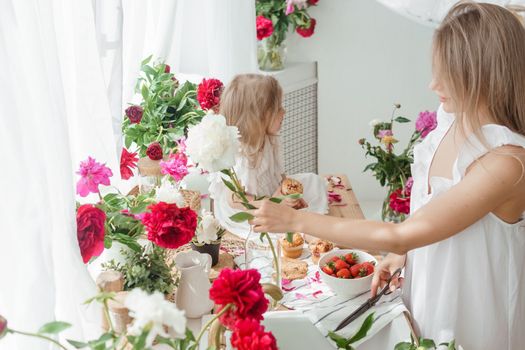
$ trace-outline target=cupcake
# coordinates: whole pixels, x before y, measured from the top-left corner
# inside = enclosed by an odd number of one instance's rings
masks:
[[[309,243],[309,248],[312,254],[312,261],[316,264],[319,260],[321,255],[332,250],[334,246],[332,242],[320,239],[315,239]]]
[[[302,253],[303,249],[304,239],[300,233],[294,233],[292,242],[289,242],[286,237],[286,235],[281,238],[280,241],[284,256],[290,258],[295,259],[300,257]]]
[[[303,187],[302,183],[294,179],[290,178],[286,178],[282,181],[281,186],[281,193],[284,195],[299,194],[303,194]]]

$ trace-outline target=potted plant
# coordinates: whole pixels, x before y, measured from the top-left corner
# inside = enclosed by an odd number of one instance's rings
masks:
[[[191,242],[192,249],[201,253],[208,253],[212,258],[212,266],[215,266],[219,260],[219,256],[221,240],[225,233],[225,229],[221,227],[218,221],[211,212],[203,211],[203,214],[199,218],[196,233]]]

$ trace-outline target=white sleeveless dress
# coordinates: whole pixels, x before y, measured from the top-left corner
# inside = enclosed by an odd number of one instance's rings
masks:
[[[403,295],[404,301],[411,311],[421,335],[442,342],[454,339],[467,350],[525,349],[525,224],[523,220],[513,224],[507,223],[490,213],[463,231],[445,240],[408,252]],[[431,162],[438,146],[453,122],[454,116],[443,111],[441,107],[438,112],[438,127],[414,149],[415,161],[412,168],[414,180],[411,202],[412,213],[462,180],[469,165],[488,151],[474,136],[463,146],[453,167],[453,180],[434,176],[430,180],[431,194],[427,194],[427,181]],[[507,145],[525,146],[525,137],[515,133],[505,127],[497,125],[485,125],[482,132],[491,148]]]
[[[271,197],[280,186],[284,172],[284,163],[279,136],[267,137],[261,156],[258,163],[255,167],[250,165],[249,161],[246,157],[238,156],[234,168],[238,176],[240,181],[248,193],[262,196]],[[231,194],[222,181],[220,173],[210,175],[210,183],[209,190],[210,196],[214,201],[214,212],[216,217],[224,228],[240,237],[245,238],[249,235],[250,227],[248,223],[235,223],[228,218],[240,210],[232,208],[229,204],[228,198]],[[316,174],[309,173],[307,174],[296,174],[287,176],[298,180],[303,184],[304,192],[303,197],[309,206],[306,210],[322,214],[327,213],[328,209],[327,187],[326,181]]]

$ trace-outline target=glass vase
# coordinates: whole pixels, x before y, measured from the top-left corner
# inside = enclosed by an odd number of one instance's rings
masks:
[[[245,247],[245,255],[246,269],[257,269],[261,275],[261,283],[270,283],[275,285],[279,288],[281,288],[281,270],[279,237],[277,234],[265,233],[261,234],[253,231],[250,226],[250,232],[246,240]]]
[[[390,206],[390,197],[393,191],[395,190],[391,189],[390,188],[383,202],[382,207],[381,218],[383,222],[399,223],[405,220],[405,214],[399,213],[393,210]]]
[[[264,71],[276,71],[283,70],[285,67],[287,55],[287,49],[285,36],[284,38],[279,38],[275,35],[271,35],[271,36],[262,40],[258,41],[257,54],[258,64],[260,69]]]

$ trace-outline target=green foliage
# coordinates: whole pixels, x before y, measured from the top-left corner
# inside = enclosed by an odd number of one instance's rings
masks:
[[[352,350],[356,349],[350,344],[352,344],[366,337],[374,322],[374,313],[371,313],[366,317],[361,326],[359,330],[350,338],[345,338],[341,336],[334,332],[329,332],[328,334],[329,338],[335,342],[338,349]]]
[[[411,337],[411,342],[401,342],[395,345],[394,350],[433,350],[437,349],[435,342],[431,339],[419,338],[417,343],[413,337]],[[442,346],[446,346],[448,350],[456,350],[455,340],[450,341],[452,342],[446,343],[442,343],[438,345]]]
[[[188,127],[197,124],[202,118],[205,113],[201,108],[196,98],[197,91],[197,85],[190,82],[186,82],[180,86],[172,73],[165,73],[165,66],[164,62],[156,63],[151,63],[151,56],[142,61],[141,74],[134,89],[143,96],[140,105],[143,109],[143,115],[140,123],[134,124],[125,116],[122,126],[126,149],[134,143],[138,146],[138,151],[141,157],[146,156],[147,147],[153,142],[160,142],[165,155],[177,148],[176,141],[186,134]]]
[[[38,333],[41,334],[57,334],[71,327],[71,324],[65,322],[55,321],[43,325],[39,330]]]
[[[114,262],[113,260],[102,265],[105,270],[115,270],[121,272],[124,276],[125,281],[124,290],[131,290],[135,288],[140,288],[150,293],[154,291],[159,291],[165,294],[171,293],[175,285],[172,273],[173,263],[169,264],[166,261],[166,251],[160,247],[153,245],[144,247],[140,246],[140,251],[121,251],[125,257],[126,261],[124,264]]]

